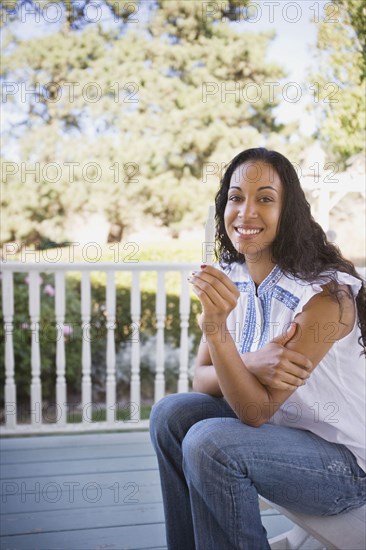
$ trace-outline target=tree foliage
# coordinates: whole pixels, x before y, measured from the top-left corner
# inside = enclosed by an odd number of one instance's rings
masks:
[[[350,23],[356,35],[358,44],[362,55],[362,70],[360,75],[362,80],[366,78],[366,0],[335,0],[337,4],[347,12]]]
[[[319,91],[319,102],[314,104],[314,108],[319,112],[319,123],[317,135],[326,147],[328,154],[341,163],[354,154],[364,150],[364,135],[366,116],[365,100],[366,52],[366,0],[334,0],[333,4],[326,4],[325,9],[332,10],[336,7],[337,11],[332,11],[333,17],[331,22],[320,22],[317,41],[317,54],[319,62],[319,70],[312,76]]]
[[[265,60],[274,34],[248,31],[246,25],[237,22],[247,3],[236,0],[218,3],[215,10],[203,11],[207,3],[159,0],[155,2],[103,2],[105,18],[92,23],[86,12],[87,2],[59,2],[63,12],[59,24],[50,26],[40,35],[32,35],[28,25],[19,25],[24,2],[17,2],[5,27],[6,35],[1,77],[6,93],[6,107],[16,113],[13,124],[5,124],[8,143],[18,145],[6,148],[3,158],[3,204],[4,216],[1,241],[47,237],[59,242],[71,238],[70,229],[75,216],[102,212],[109,222],[122,228],[140,227],[150,221],[169,227],[176,234],[183,228],[202,223],[215,193],[218,179],[212,184],[204,177],[205,167],[219,167],[243,148],[264,144],[291,149],[291,131],[277,123],[273,111],[280,101],[276,93],[273,98],[266,82],[277,82],[284,74],[280,66]]]

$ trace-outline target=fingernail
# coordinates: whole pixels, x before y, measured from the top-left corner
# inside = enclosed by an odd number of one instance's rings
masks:
[[[207,264],[202,264],[200,265],[201,269],[205,269],[203,268],[207,267]]]

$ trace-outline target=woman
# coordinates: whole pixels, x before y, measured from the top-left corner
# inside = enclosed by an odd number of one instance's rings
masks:
[[[274,502],[299,512],[321,515],[334,515],[366,503],[365,402],[366,373],[363,356],[366,340],[366,290],[352,264],[343,258],[337,248],[328,242],[322,229],[313,219],[296,173],[290,162],[279,153],[259,148],[246,150],[235,157],[227,168],[216,197],[216,213],[219,266],[202,266],[190,279],[202,305],[201,327],[203,334],[196,361],[192,393],[168,396],[154,406],[151,417],[151,438],[158,457],[165,513],[168,547],[172,550],[222,550],[231,549],[262,550],[270,548],[260,519],[258,493]]]

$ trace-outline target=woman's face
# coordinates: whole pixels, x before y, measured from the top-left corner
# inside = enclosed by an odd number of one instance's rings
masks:
[[[227,234],[235,249],[241,254],[245,255],[246,259],[254,258],[259,259],[265,253],[269,258],[272,244],[276,236],[283,203],[283,186],[277,173],[272,166],[261,161],[248,161],[237,168],[232,175],[228,192],[228,198],[224,214],[224,221]]]

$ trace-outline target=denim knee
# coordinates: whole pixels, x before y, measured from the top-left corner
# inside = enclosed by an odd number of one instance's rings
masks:
[[[153,405],[150,415],[149,422],[150,432],[151,436],[155,438],[155,437],[160,430],[166,426],[166,419],[169,415],[169,410],[171,406],[171,396],[166,396]]]
[[[156,439],[157,434],[163,434],[170,426],[172,422],[171,422],[182,407],[187,407],[185,397],[189,394],[173,394],[164,397],[153,405],[150,416],[150,433],[153,440]]]
[[[224,465],[230,469],[240,471],[239,465],[233,456],[227,452],[226,445],[223,445],[223,430],[230,430],[230,425],[237,425],[237,419],[229,418],[212,418],[198,422],[190,428],[185,437],[182,444],[183,460],[183,469],[194,469],[197,473],[201,470],[201,475],[205,476],[206,470],[211,468],[214,462]]]
[[[211,459],[221,450],[214,435],[212,438],[212,428],[215,423],[220,433],[222,429],[222,419],[211,419],[209,420],[203,420],[194,424],[187,433],[182,443],[183,463],[183,468],[184,470],[193,468],[197,473],[200,471],[204,474],[206,468]]]
[[[202,463],[201,456],[203,449],[205,445],[204,428],[204,421],[201,421],[190,428],[182,442],[183,469],[186,473],[189,469],[194,468],[195,470],[200,469],[200,464]]]

